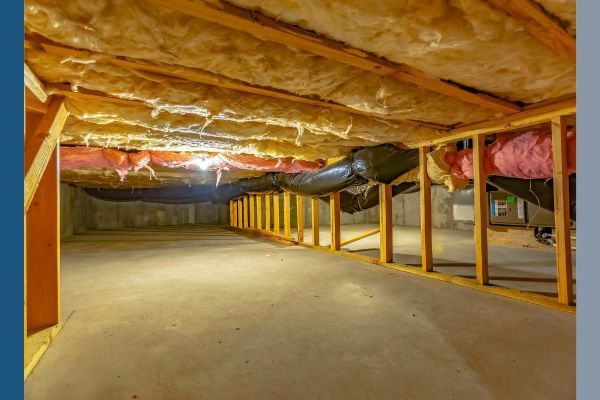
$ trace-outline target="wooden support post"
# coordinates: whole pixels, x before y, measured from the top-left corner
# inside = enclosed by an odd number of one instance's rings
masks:
[[[562,304],[573,304],[573,297],[572,260],[571,254],[569,185],[567,161],[567,150],[566,141],[567,133],[566,116],[552,117],[552,145],[553,167],[554,205],[555,230],[556,240],[557,279],[558,289],[558,302]]]
[[[238,222],[237,227],[239,228],[243,228],[243,210],[242,201],[243,200],[239,199],[235,202],[237,202],[237,208]]]
[[[273,193],[273,233],[276,235],[280,235],[280,209],[279,194],[280,193],[277,192]]]
[[[60,323],[60,233],[59,214],[60,210],[59,197],[59,151],[56,146],[51,154],[26,214],[26,274],[27,334],[30,335],[40,330],[56,325]]]
[[[331,242],[330,246],[331,250],[340,250],[341,246],[340,233],[340,196],[339,191],[335,193],[330,195],[330,220],[331,238]]]
[[[283,194],[284,222],[284,236],[290,239],[291,235],[291,194],[285,190]]]
[[[248,210],[248,196],[244,196],[243,199],[243,228],[246,229],[249,227],[249,223],[248,216],[249,215]]]
[[[311,196],[311,221],[312,239],[312,243],[315,247],[320,245],[319,234],[319,200],[317,196]]]
[[[262,213],[263,215],[262,208],[262,198],[263,196],[264,195],[260,194],[256,196],[256,227],[258,230],[262,230],[262,219],[263,221]]]
[[[268,232],[272,231],[271,230],[271,204],[272,202],[271,195],[267,194],[265,196],[265,230]]]
[[[484,168],[485,140],[485,135],[475,135],[473,138],[473,162],[474,184],[475,233],[476,259],[476,274],[478,283],[484,285],[488,284],[489,280],[488,267],[487,218],[487,204],[486,181],[486,174]]]
[[[392,206],[392,185],[379,184],[379,199],[380,221],[380,261],[385,262],[393,262],[393,237]]]
[[[250,196],[249,194],[249,226],[251,229],[255,229],[255,195],[251,194]]]
[[[428,146],[419,147],[419,157],[420,205],[420,217],[421,247],[422,270],[426,272],[433,272],[432,243],[432,222],[431,199],[431,181],[427,172],[427,154],[430,150]]]
[[[229,203],[229,222],[230,226],[234,226],[233,221],[234,220],[233,213],[232,200],[230,200]]]
[[[296,195],[296,200],[297,222],[297,238],[298,242],[303,242],[304,240],[304,216],[303,197],[299,195]]]

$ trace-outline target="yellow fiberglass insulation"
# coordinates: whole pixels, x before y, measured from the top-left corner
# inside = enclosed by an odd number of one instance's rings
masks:
[[[148,118],[158,116],[161,112],[173,114],[174,118],[188,114],[200,117],[204,128],[216,128],[220,125],[224,136],[243,137],[261,127],[275,140],[279,139],[275,127],[292,128],[281,130],[282,134],[295,133],[296,144],[309,143],[314,140],[327,141],[322,136],[331,136],[346,139],[356,137],[375,142],[392,138],[394,142],[411,135],[410,140],[426,139],[440,135],[437,131],[426,128],[419,128],[396,121],[379,121],[369,117],[298,103],[155,75],[142,74],[90,59],[77,59],[65,58],[30,49],[26,53],[26,60],[36,75],[45,82],[56,83],[69,82],[75,91],[79,88],[101,91],[115,97],[138,100],[153,108]],[[247,131],[249,124],[255,129]]]
[[[250,35],[182,14],[139,0],[107,0],[101,1],[73,0],[25,0],[25,25],[27,31],[40,34],[60,44],[97,52],[201,69],[209,72],[256,85],[275,88],[302,95],[313,96],[343,104],[361,111],[376,113],[383,117],[400,118],[435,122],[448,125],[463,122],[480,121],[500,114],[482,107],[467,103],[388,78],[272,42],[265,42]],[[400,41],[395,43],[400,51],[408,44]],[[502,80],[502,76],[495,77],[486,71],[489,80]],[[477,64],[468,68],[480,74]],[[562,91],[558,80],[554,91]]]
[[[551,49],[528,33],[513,19],[482,0],[383,0],[375,1],[353,0],[231,0],[230,2],[246,9],[257,10],[280,21],[300,26],[359,49],[370,52],[394,62],[401,63],[417,68],[431,76],[450,80],[512,100],[532,103],[575,92],[575,62],[563,59]],[[574,22],[574,0],[546,0],[541,2],[550,10],[562,13],[565,8],[573,11],[564,17]]]
[[[576,0],[537,0],[538,3],[549,13],[560,20],[566,28],[569,33],[574,36],[576,35]]]

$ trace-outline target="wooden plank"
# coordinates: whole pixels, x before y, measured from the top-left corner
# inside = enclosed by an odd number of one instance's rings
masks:
[[[280,207],[279,194],[280,193],[277,192],[273,193],[273,233],[276,235],[280,235]]]
[[[549,16],[537,2],[530,0],[488,0],[494,7],[508,14],[528,32],[533,36],[551,48],[558,54],[564,58],[574,61],[576,60],[576,39],[567,32],[565,28],[558,23],[555,19]]]
[[[255,229],[256,225],[255,224],[255,196],[256,195],[253,194],[249,195],[249,211],[248,209],[249,215],[249,228],[254,229]]]
[[[379,233],[381,231],[380,227],[375,229],[371,230],[360,234],[348,239],[341,241],[341,247],[355,242]]]
[[[345,112],[358,115],[384,117],[379,113],[367,112],[327,100],[297,95],[283,90],[255,85],[217,75],[198,69],[179,66],[175,69],[171,66],[148,62],[131,58],[124,59],[115,57],[107,54],[91,52],[101,57],[102,61],[128,70],[132,70],[160,76],[167,76],[213,86],[279,99]],[[26,35],[25,47],[40,49],[52,54],[77,58],[90,58],[90,52],[79,50],[54,43],[40,37],[34,38]],[[122,99],[103,95],[99,92],[79,88],[79,92],[72,92],[68,85],[52,84],[48,88],[67,96],[82,98],[102,97],[106,101],[132,101],[138,104],[142,101]],[[397,120],[413,126],[422,126],[440,130],[450,130],[448,126],[432,122],[420,121],[397,117],[388,117],[387,119]]]
[[[331,245],[330,243],[331,250],[340,250],[341,246],[340,231],[340,196],[339,192],[330,195],[330,219],[331,241]]]
[[[33,197],[26,215],[27,232],[26,236],[27,318],[27,327],[28,335],[60,323],[60,256],[59,177],[58,148],[55,147],[40,180],[38,188]]]
[[[556,244],[558,299],[559,303],[568,305],[573,303],[572,259],[571,254],[569,192],[569,186],[567,160],[567,146],[566,142],[567,132],[566,118],[563,116],[552,118],[552,145],[553,167],[554,205]]]
[[[576,113],[576,98],[573,94],[572,97],[565,98],[562,95],[560,100],[551,103],[543,102],[544,104],[540,106],[532,106],[521,112],[504,117],[497,118],[481,122],[461,125],[456,128],[451,130],[447,135],[434,139],[407,144],[412,147],[436,146],[442,144],[454,142],[461,140],[470,138],[475,135],[484,135],[508,131],[528,126],[550,121],[552,117],[563,115],[568,115]]]
[[[433,271],[432,244],[432,223],[431,200],[431,181],[427,172],[427,152],[428,154],[431,148],[425,146],[419,148],[419,164],[420,168],[419,172],[420,190],[420,221],[422,270],[428,272]]]
[[[291,194],[285,190],[283,194],[284,224],[284,236],[290,239],[291,235]]]
[[[42,114],[46,114],[48,111],[49,102],[43,103],[39,101],[40,100],[27,89],[25,92],[25,108],[27,112],[33,112]]]
[[[270,195],[266,193],[265,198],[265,231],[269,232],[270,230],[271,232],[271,204],[272,200]]]
[[[280,22],[256,12],[250,11],[237,7],[225,2],[214,4],[199,0],[193,2],[186,0],[146,0],[152,3],[164,6],[185,14],[208,21],[219,24],[228,28],[244,32],[263,40],[275,42],[298,49],[384,76],[388,76],[403,82],[410,83],[425,89],[464,101],[506,113],[514,113],[520,110],[519,106],[483,93],[476,93],[466,90],[455,84],[435,78],[427,76],[419,70],[403,65],[396,64],[361,50],[352,48],[340,42],[334,41],[301,29],[295,26]]]
[[[243,228],[247,229],[248,227],[249,229],[249,219],[248,200],[248,196],[244,196],[243,199],[243,214],[244,212],[243,219]]]
[[[392,185],[379,184],[379,209],[380,231],[380,260],[383,262],[393,262],[393,230],[392,207]]]
[[[311,196],[311,221],[312,239],[312,243],[315,247],[320,245],[319,230],[319,224],[320,226],[319,217],[319,200],[317,196]]]
[[[256,220],[257,224],[256,228],[259,230],[263,229],[262,223],[263,219],[263,212],[262,201],[263,195],[259,193],[256,197],[256,211],[257,215]]]
[[[48,96],[46,92],[43,84],[37,77],[30,69],[26,63],[24,63],[24,82],[25,86],[30,93],[34,95],[37,100],[41,103],[46,103]]]
[[[296,195],[296,200],[297,222],[297,238],[298,242],[303,242],[304,240],[304,216],[303,197],[300,195]]]
[[[63,100],[59,98],[52,100],[48,110],[33,133],[26,135],[25,142],[25,152],[24,207],[25,213],[27,211],[50,159],[56,147],[62,130],[69,114],[64,105]]]
[[[481,135],[473,136],[473,162],[474,184],[474,198],[475,224],[474,231],[475,235],[476,257],[476,272],[477,280],[480,284],[485,285],[489,284],[488,261],[487,228],[487,204],[486,181],[486,174],[484,168],[485,136]]]
[[[237,206],[238,222],[237,226],[238,228],[242,228],[244,227],[243,216],[243,206],[242,201],[243,200],[239,199],[237,201]]]

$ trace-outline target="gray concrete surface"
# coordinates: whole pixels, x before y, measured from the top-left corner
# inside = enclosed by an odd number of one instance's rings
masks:
[[[89,231],[62,243],[62,299],[64,328],[25,384],[27,400],[111,399],[566,399],[575,397],[575,316],[541,307],[296,246],[288,247],[257,239],[249,239],[212,226],[150,228],[118,231]]]

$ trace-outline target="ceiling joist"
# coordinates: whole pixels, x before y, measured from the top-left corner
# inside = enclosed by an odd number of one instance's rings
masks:
[[[25,86],[32,95],[41,103],[46,103],[48,96],[41,81],[37,77],[31,70],[24,62],[24,82]]]
[[[557,22],[546,13],[539,4],[532,0],[486,0],[497,9],[503,11],[509,15],[533,36],[551,48],[562,57],[575,61],[576,59],[576,39],[572,36]]]
[[[422,72],[408,66],[394,63],[360,50],[348,47],[342,43],[319,36],[294,26],[280,22],[259,13],[240,8],[225,2],[210,4],[201,0],[194,1],[184,0],[146,0],[152,3],[163,6],[182,13],[252,35],[260,39],[279,43],[291,47],[299,49],[333,60],[381,75],[390,77],[437,93],[508,114],[512,114],[521,111],[519,106],[487,94],[468,90],[456,84],[428,76]]]
[[[192,82],[214,86],[232,90],[296,102],[333,110],[370,117],[390,119],[411,125],[446,131],[451,127],[433,122],[393,118],[385,118],[378,114],[366,112],[333,102],[297,95],[281,90],[251,85],[246,83],[185,67],[170,68],[159,64],[151,64],[141,60],[128,59],[90,52],[59,45],[42,38],[28,36],[25,40],[25,48],[40,49],[50,54],[67,57],[78,57],[83,58],[92,54],[100,55],[103,61],[121,68],[187,80]]]

